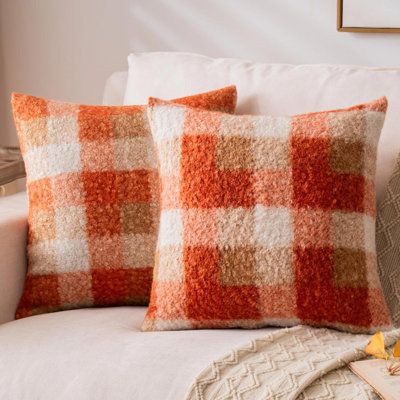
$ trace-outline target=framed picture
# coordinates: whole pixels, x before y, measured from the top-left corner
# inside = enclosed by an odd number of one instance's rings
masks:
[[[369,32],[392,33],[400,33],[400,0],[338,0],[337,7],[337,29],[341,32]]]

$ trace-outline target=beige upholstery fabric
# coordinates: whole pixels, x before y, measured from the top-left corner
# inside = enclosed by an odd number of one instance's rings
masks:
[[[9,196],[0,199],[0,324],[13,320],[18,302],[21,296],[26,272],[26,246],[27,224],[27,199],[26,192],[22,192]]]
[[[115,72],[107,79],[104,90],[103,94],[103,98],[102,105],[122,105],[124,97],[128,75],[128,71],[118,71],[120,72]]]
[[[400,326],[400,155],[399,155],[392,175],[389,181],[386,191],[386,195],[378,210],[376,232],[376,240],[379,272],[384,292],[395,326]]]
[[[116,307],[99,309],[84,309],[44,314],[11,322],[0,326],[0,400],[182,400],[190,385],[198,374],[215,359],[256,338],[267,334],[274,329],[246,330],[208,330],[169,332],[141,332],[140,328],[146,309],[142,307]]]

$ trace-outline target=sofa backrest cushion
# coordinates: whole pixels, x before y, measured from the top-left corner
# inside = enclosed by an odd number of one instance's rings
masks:
[[[105,84],[103,95],[103,99],[102,104],[111,106],[114,105],[123,105],[126,87],[128,76],[128,71],[118,71],[120,72],[115,72],[111,75],[110,75]]]
[[[351,105],[370,101],[381,96],[387,96],[389,105],[387,115],[378,150],[377,177],[377,196],[381,199],[400,148],[400,68],[373,68],[338,65],[296,65],[256,63],[238,59],[213,58],[187,53],[156,52],[132,54],[128,57],[129,73],[125,97],[125,104],[142,104],[151,96],[170,99],[187,93],[203,91],[231,84],[237,85],[239,100],[236,112],[246,114],[291,115],[347,107]]]

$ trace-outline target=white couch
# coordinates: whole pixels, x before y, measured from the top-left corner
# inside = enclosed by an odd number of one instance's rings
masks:
[[[153,400],[182,399],[195,377],[214,360],[235,348],[274,329],[270,328],[258,330],[209,330],[142,333],[140,328],[145,312],[144,307],[123,307],[74,310],[41,315],[13,321],[16,307],[22,291],[26,268],[25,250],[27,223],[27,207],[25,192],[0,199],[0,399],[5,400],[120,400]],[[239,97],[245,99],[239,105],[239,112],[267,112],[278,113],[281,108],[286,113],[317,110],[326,107],[351,105],[353,99],[371,100],[380,87],[391,92],[394,107],[399,110],[400,70],[371,70],[351,67],[307,66],[299,67],[252,64],[233,60],[213,60],[200,57],[196,66],[185,67],[193,55],[176,56],[163,54],[133,56],[130,61],[136,68],[128,79],[134,87],[150,83],[139,92],[143,98],[136,98],[134,91],[127,102],[144,101],[146,94],[170,97],[189,94],[228,84],[238,84]],[[128,75],[125,71],[112,75],[107,82],[103,100],[104,104],[122,104]],[[393,128],[386,136],[380,157],[384,160],[386,180],[396,152],[400,145],[400,139],[396,138],[395,149],[391,148]],[[300,90],[306,76],[310,82],[317,82],[313,91]],[[263,97],[249,97],[255,91],[263,91]],[[389,122],[396,128],[397,111]],[[364,84],[376,76],[370,89]],[[358,95],[357,86],[349,87],[348,82],[353,82],[361,88]],[[289,83],[287,88],[281,88],[282,82]],[[181,64],[177,63],[177,57],[185,59]],[[145,80],[147,74],[155,79]],[[339,83],[336,76],[344,77]],[[299,102],[303,95],[308,98]],[[325,89],[324,97],[319,91]],[[274,97],[280,89],[280,96]],[[164,68],[158,72],[159,65]]]

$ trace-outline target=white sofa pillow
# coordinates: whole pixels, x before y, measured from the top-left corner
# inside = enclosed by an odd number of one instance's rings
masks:
[[[335,65],[305,65],[265,64],[236,59],[215,59],[199,55],[186,53],[153,52],[149,53],[130,54],[128,58],[129,72],[124,104],[145,104],[149,96],[168,98],[180,97],[232,84],[238,87],[238,113],[255,114],[270,114],[275,115],[304,113],[339,108],[370,101],[383,95],[388,97],[389,107],[378,151],[377,186],[378,201],[381,198],[400,149],[400,68],[375,68]]]

